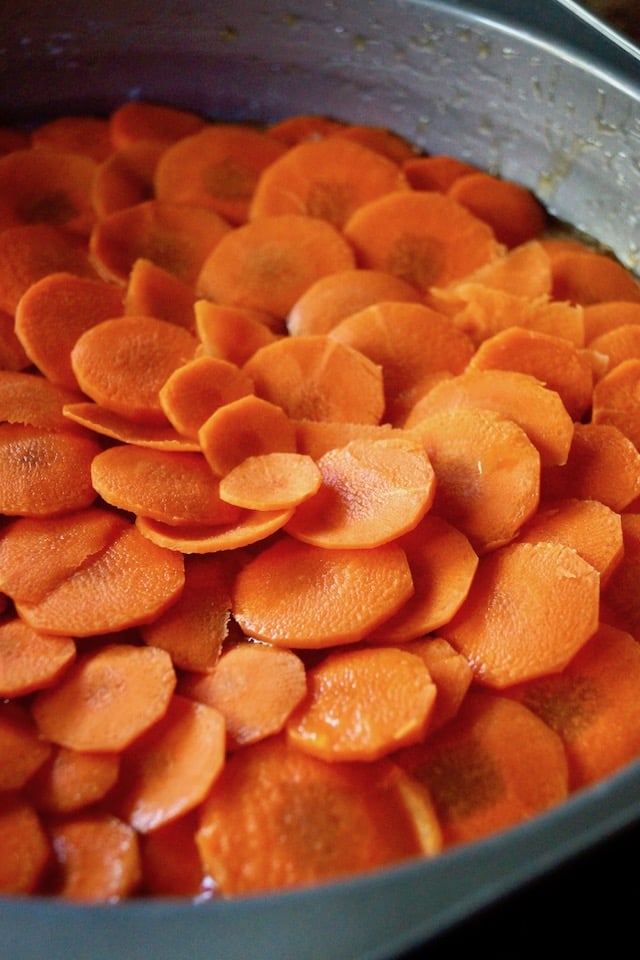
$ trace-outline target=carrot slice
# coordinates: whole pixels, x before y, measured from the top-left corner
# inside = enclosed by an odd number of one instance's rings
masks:
[[[187,897],[201,901],[214,895],[213,884],[204,874],[203,868],[195,841],[195,835],[198,825],[197,812],[191,811],[182,817],[175,819],[147,834],[143,834],[140,838],[143,874],[143,891],[152,896]]]
[[[376,303],[389,301],[422,302],[422,296],[416,288],[401,278],[380,270],[354,268],[329,274],[319,279],[309,287],[293,305],[287,317],[287,329],[290,335],[326,334],[345,318]]]
[[[433,285],[443,285],[468,273],[501,254],[502,248],[490,227],[453,200],[437,192],[399,191],[369,202],[358,209],[346,223],[343,232],[355,249],[359,266],[387,271],[402,278],[425,293]]]
[[[324,549],[286,537],[266,547],[247,563],[237,575],[232,594],[232,615],[245,635],[286,647],[318,648],[359,641],[394,613],[411,595],[414,588],[405,552],[394,542],[371,549]]]
[[[0,232],[0,309],[14,316],[19,300],[32,284],[51,273],[66,272],[83,277],[97,277],[84,248],[70,239],[59,229],[48,224],[41,223],[7,228]]]
[[[509,181],[483,171],[476,171],[456,178],[447,191],[447,195],[464,206],[476,216],[490,225],[499,241],[510,249],[539,236],[543,233],[547,224],[547,216],[544,208],[531,190],[513,181]]]
[[[95,325],[79,337],[71,353],[72,368],[81,388],[92,400],[117,414],[142,423],[158,424],[167,423],[158,392],[172,372],[194,357],[198,340],[188,331],[174,324],[151,317],[126,317],[109,319]]]
[[[36,148],[46,147],[89,157],[97,162],[103,161],[112,151],[109,121],[106,117],[91,115],[75,114],[59,116],[44,122],[31,131],[31,145]]]
[[[3,701],[0,705],[0,792],[21,790],[36,772],[46,761],[52,750],[51,744],[41,738],[29,714],[19,702]]]
[[[82,903],[114,903],[127,898],[135,893],[141,883],[141,865],[138,836],[131,827],[109,813],[99,814],[84,814],[80,812],[49,824],[49,830],[58,868],[54,871],[56,895],[65,899]]]
[[[154,199],[153,175],[159,159],[166,147],[161,141],[149,140],[141,140],[113,150],[109,157],[99,164],[94,175],[91,191],[91,200],[98,219],[102,219],[120,210]]]
[[[36,809],[45,814],[66,814],[87,808],[103,799],[117,782],[120,769],[120,753],[78,751],[64,747],[55,747],[46,762],[39,769],[28,784],[28,794]]]
[[[29,367],[31,362],[15,332],[15,323],[14,316],[0,308],[0,370],[22,371]]]
[[[329,761],[373,761],[424,738],[436,697],[436,689],[423,659],[396,646],[379,646],[335,651],[307,671],[308,694],[293,712],[286,724],[287,737],[294,746],[318,758]]]
[[[385,398],[385,419],[400,425],[404,412],[403,398],[417,385],[423,382],[430,375],[444,371],[456,375],[462,373],[473,356],[474,348],[471,339],[463,332],[454,326],[448,318],[423,304],[388,301],[369,306],[349,316],[333,327],[328,336],[357,350],[382,367]]]
[[[213,209],[234,226],[247,221],[251,202],[261,175],[265,169],[276,162],[288,150],[279,140],[252,126],[236,123],[214,123],[206,126],[197,132],[177,141],[166,149],[159,161],[154,174],[155,196],[164,201]]]
[[[28,425],[2,423],[0,427],[0,513],[10,516],[21,515],[35,517],[52,516],[89,507],[95,502],[96,494],[91,483],[90,470],[92,459],[101,449],[90,435],[80,435],[71,431],[53,431]]]
[[[129,443],[144,448],[190,452],[196,452],[200,449],[197,441],[190,440],[177,432],[168,421],[164,423],[141,423],[107,409],[98,403],[88,402],[79,402],[65,405],[63,411],[68,420],[82,426],[96,434],[125,443]]]
[[[108,116],[111,140],[117,149],[142,140],[160,141],[167,144],[193,133],[205,125],[205,120],[194,112],[163,104],[159,104],[142,100],[132,100],[124,103],[114,109]]]
[[[194,307],[195,297],[191,288],[176,276],[146,258],[140,258],[133,263],[128,279],[124,300],[123,311],[126,316],[152,316],[182,326],[191,331],[195,329]],[[112,316],[119,315],[113,312]]]
[[[568,774],[566,754],[561,738],[533,712],[514,700],[486,691],[475,691],[468,694],[454,719],[419,745],[405,750],[398,760],[407,771],[429,790],[440,822],[445,847],[476,840],[528,819],[553,807],[568,797]]]
[[[538,507],[540,495],[540,458],[538,452],[521,427],[493,411],[480,408],[459,407],[442,411],[422,420],[411,431],[423,443],[434,469],[436,489],[433,511],[455,526],[466,535],[477,552],[485,552],[510,541]]]
[[[439,830],[428,795],[386,759],[365,764],[327,763],[286,745],[282,737],[272,737],[238,751],[231,757],[204,804],[196,840],[203,863],[224,897],[297,887],[359,873],[421,853],[433,856],[440,848]]]
[[[140,647],[125,643],[112,643],[80,655],[55,687],[38,692],[31,704],[31,712],[41,735],[54,744],[81,751],[117,752],[124,749],[165,714],[176,684],[176,675],[168,653],[157,648]]]
[[[322,474],[312,458],[304,454],[281,452],[272,452],[245,459],[220,480],[220,498],[226,502],[250,510],[278,510],[296,507],[317,493],[322,483]]]
[[[212,356],[198,356],[179,367],[168,377],[159,392],[160,403],[167,418],[180,434],[197,441],[200,428],[214,411],[228,403],[254,392],[253,382],[249,375],[232,362]]]
[[[408,157],[403,164],[403,170],[412,189],[417,190],[434,190],[445,193],[457,178],[464,175],[478,172],[478,168],[456,157],[445,154],[434,154],[436,155]]]
[[[311,284],[324,275],[355,266],[353,250],[341,233],[325,220],[300,214],[285,214],[277,216],[264,217],[233,229],[218,242],[204,262],[196,284],[196,290],[201,297],[230,305],[262,310],[276,317],[284,318],[297,300]]]
[[[611,371],[622,362],[629,359],[640,359],[640,325],[633,323],[624,324],[593,338],[589,344],[589,349],[605,356],[607,360],[607,372]]]
[[[469,660],[479,683],[498,689],[562,669],[597,629],[599,612],[599,573],[571,548],[555,542],[515,542],[481,557],[477,572],[466,599],[458,612],[442,630],[442,635]]]
[[[51,855],[51,846],[41,820],[32,805],[22,797],[12,794],[0,795],[0,845],[4,853],[0,861],[0,892],[4,895],[21,895],[35,893],[49,863]]]
[[[16,605],[18,614],[34,629],[49,633],[85,637],[114,632],[149,621],[160,614],[177,599],[184,585],[184,565],[182,556],[152,544],[128,523],[126,528],[106,549],[59,584],[38,602],[19,601]],[[144,576],[132,579],[131,570],[144,569]],[[101,602],[95,603],[98,595]]]
[[[163,716],[122,754],[122,772],[115,805],[121,817],[139,833],[148,833],[193,809],[203,800],[223,768],[225,759],[225,728],[223,715],[214,708],[174,693]]]
[[[616,300],[612,301],[604,301],[586,305],[583,310],[585,330],[585,341],[588,346],[593,339],[620,326],[640,323],[640,303],[631,301]]]
[[[637,638],[640,634],[640,607],[636,586],[640,563],[640,515],[636,513],[626,513],[622,515],[623,556],[602,590],[602,606],[601,619],[631,633]]]
[[[289,147],[305,140],[316,140],[341,130],[347,125],[343,121],[317,114],[294,114],[272,122],[267,128],[269,135],[274,137],[283,142]]]
[[[388,643],[403,643],[433,632],[448,622],[458,610],[466,598],[478,565],[478,556],[465,535],[441,517],[428,513],[414,529],[399,538],[399,544],[406,552],[415,588],[414,594],[399,611],[369,636],[368,640]]]
[[[325,220],[340,230],[353,213],[363,205],[393,191],[409,189],[399,164],[387,156],[355,140],[338,135],[314,140],[308,140],[291,147],[264,169],[253,193],[249,210],[250,220],[283,215],[298,214]]]
[[[250,456],[261,455],[270,452],[296,452],[295,426],[281,406],[249,393],[244,397],[225,404],[212,413],[202,426],[198,435],[202,451],[213,472],[221,477]]]
[[[71,365],[71,352],[76,341],[86,330],[100,322],[121,315],[123,308],[122,290],[118,286],[99,279],[81,277],[66,273],[53,273],[33,283],[17,303],[15,318],[16,333],[30,360],[50,382],[79,391],[79,386]]]
[[[25,425],[55,431],[65,430],[72,433],[78,433],[64,416],[63,411],[65,404],[77,400],[80,395],[77,391],[73,391],[52,383],[39,375],[22,371],[0,371],[0,422]]]
[[[633,357],[621,362],[597,382],[593,391],[591,420],[594,425],[614,425],[640,449],[640,406],[637,398],[640,379],[640,358]]]
[[[368,440],[387,439],[396,435],[405,436],[400,430],[387,423],[377,424],[366,424],[332,421],[326,421],[302,419],[294,421],[297,448],[299,452],[310,456],[317,461],[324,454],[330,450],[344,446],[355,440]]]
[[[336,549],[373,548],[397,538],[415,527],[432,505],[435,494],[435,473],[423,446],[408,436],[372,441],[356,440],[344,447],[329,451],[320,458],[317,465],[322,478],[322,484],[317,493],[297,506],[293,516],[286,526],[287,532],[297,539],[319,547]]]
[[[278,335],[270,326],[271,317],[263,312],[246,308],[217,304],[204,300],[197,300],[194,307],[196,326],[205,354],[223,359],[241,366],[249,359],[256,350],[275,340]]]
[[[584,346],[584,331],[583,308],[579,305],[551,300],[544,295],[531,299],[527,297],[473,283],[464,289],[466,301],[464,307],[454,314],[453,321],[461,329],[478,345],[503,330],[516,326],[562,337],[578,347]]]
[[[437,691],[434,705],[430,715],[428,731],[429,733],[441,727],[456,715],[473,681],[473,671],[467,659],[455,650],[449,642],[440,636],[431,636],[411,641],[403,648],[423,659]]]
[[[597,631],[561,673],[514,687],[508,693],[535,713],[563,739],[569,763],[570,786],[572,790],[597,782],[637,758],[640,753],[640,714],[636,692],[640,669],[640,646],[631,634],[602,623]]]
[[[194,284],[206,259],[218,243],[232,228],[213,211],[197,207],[182,206],[153,199],[111,213],[96,223],[90,237],[90,251],[99,272],[107,279],[125,284],[136,261],[141,258],[147,259],[171,273],[186,285]]]
[[[137,517],[136,526],[142,535],[158,546],[186,554],[203,554],[234,550],[262,541],[283,528],[291,517],[293,511],[288,509],[269,511],[243,511],[236,523],[224,525],[220,524],[214,526],[194,525],[172,526],[144,517]]]
[[[472,368],[457,376],[440,381],[414,406],[405,423],[406,428],[418,425],[422,419],[448,409],[472,407],[495,411],[517,423],[524,431],[539,452],[542,465],[561,465],[566,462],[573,437],[573,422],[558,393],[549,388],[532,376],[513,370],[485,370]]]
[[[91,202],[91,186],[97,163],[88,156],[51,147],[37,149],[18,150],[0,157],[0,229],[37,224],[46,224],[64,229],[81,237],[88,237],[95,218]]]
[[[581,420],[590,407],[594,381],[593,368],[587,356],[566,339],[536,330],[529,330],[514,326],[506,329],[485,340],[477,349],[468,366],[471,370],[514,370],[534,377],[560,396],[573,421]]]
[[[140,628],[141,637],[150,646],[166,650],[170,655],[175,666],[183,670],[204,672],[213,670],[217,665],[223,644],[228,635],[231,606],[230,564],[224,563],[216,556],[186,556],[185,561],[185,583],[180,597],[164,613]]]
[[[257,350],[242,368],[253,379],[256,394],[264,399],[280,406],[292,419],[311,419],[376,424],[380,421],[384,408],[384,394],[383,373],[379,365],[349,345],[338,342],[326,334],[282,338]]]
[[[0,624],[0,697],[19,697],[54,684],[76,656],[76,647],[72,637],[55,637],[36,632],[20,620],[12,618]]]
[[[581,251],[566,250],[554,256],[552,261],[553,281],[553,295],[555,299],[586,305],[606,301],[640,301],[640,284],[631,272],[620,263],[607,254],[587,250]]]
[[[227,749],[232,751],[281,732],[292,712],[307,693],[306,669],[299,656],[290,650],[263,643],[237,642],[223,652],[214,669],[208,673],[193,673],[182,678],[178,686],[179,693],[216,708],[225,718]]]
[[[400,134],[386,127],[367,124],[353,124],[345,123],[328,136],[337,137],[358,143],[390,159],[399,164],[416,155],[416,148]]]

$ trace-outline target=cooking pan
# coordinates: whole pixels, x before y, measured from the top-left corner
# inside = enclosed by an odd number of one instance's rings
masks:
[[[320,112],[356,122],[388,126],[431,152],[451,153],[532,188],[554,215],[598,239],[632,269],[638,269],[640,244],[640,61],[633,47],[571,2],[483,0],[474,3],[432,0],[328,0],[319,4],[295,0],[237,0],[232,4],[203,0],[152,4],[144,0],[20,0],[3,0],[0,24],[0,121],[31,123],[69,112],[106,112],[130,97],[199,109],[212,118],[274,120],[296,113]],[[640,819],[640,762],[530,822],[429,861],[413,862],[363,877],[295,892],[205,903],[153,899],[90,908],[37,898],[0,900],[0,955],[8,960],[183,960],[386,960],[432,939],[477,911],[612,836]]]

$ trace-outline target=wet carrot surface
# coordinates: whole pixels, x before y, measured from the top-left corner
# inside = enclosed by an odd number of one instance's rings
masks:
[[[125,103],[108,117],[62,117],[7,139],[0,166],[0,882],[0,893],[99,903],[144,897],[229,898],[331,881],[476,841],[546,810],[640,757],[640,323],[638,278],[605,250],[558,234],[535,194],[457,159],[420,151],[391,130],[305,114],[262,125],[221,122],[157,103]]]

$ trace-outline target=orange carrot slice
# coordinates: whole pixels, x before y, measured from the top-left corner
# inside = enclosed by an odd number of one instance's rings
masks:
[[[117,782],[120,769],[120,754],[116,752],[91,752],[74,750],[64,747],[55,747],[46,762],[29,782],[28,793],[37,810],[45,814],[66,814],[87,808],[103,799]]]
[[[253,382],[249,375],[232,362],[212,356],[198,356],[179,367],[169,376],[159,391],[160,404],[168,420],[180,434],[197,441],[200,428],[214,411],[228,403],[254,392]]]
[[[30,359],[26,353],[23,346],[15,332],[15,317],[0,308],[0,370],[22,371],[30,366]]]
[[[194,112],[163,104],[159,104],[142,100],[132,100],[124,103],[114,109],[109,116],[110,138],[117,149],[142,140],[160,141],[167,144],[193,133],[205,125],[205,120]]]
[[[340,135],[302,142],[290,148],[263,170],[252,196],[249,211],[250,219],[293,214],[299,214],[324,220],[341,229],[353,213],[364,204],[392,192],[409,188],[398,163],[387,156],[355,140]]]
[[[617,301],[604,301],[586,305],[583,310],[585,330],[585,341],[588,346],[592,339],[610,331],[619,326],[640,323],[640,303],[632,301]]]
[[[417,190],[434,190],[445,193],[457,178],[464,175],[478,172],[478,168],[456,157],[445,154],[435,154],[427,156],[416,156],[406,159],[403,164],[403,170],[412,189]]]
[[[148,140],[141,140],[113,150],[111,154],[98,165],[94,175],[91,191],[91,200],[98,219],[103,219],[120,210],[154,199],[153,177],[158,161],[166,146],[162,141]]]
[[[109,128],[109,120],[105,117],[92,115],[76,114],[72,115],[64,115],[45,121],[31,131],[31,145],[36,148],[46,147],[89,157],[97,162],[103,161],[112,152],[112,146]]]
[[[282,338],[257,350],[242,368],[253,379],[256,394],[264,399],[280,406],[292,419],[311,419],[376,424],[380,421],[384,408],[384,393],[383,374],[380,366],[354,348],[323,334]]]
[[[32,703],[31,712],[41,735],[53,743],[80,751],[116,752],[124,749],[165,714],[176,684],[176,676],[168,653],[156,648],[135,646],[125,643],[108,644],[80,655],[55,687],[38,693]]]
[[[297,448],[299,452],[310,456],[317,461],[324,454],[330,450],[345,446],[352,441],[363,439],[373,441],[379,439],[387,439],[396,435],[405,436],[400,430],[387,423],[377,424],[364,424],[344,422],[312,420],[294,420]]]
[[[271,317],[260,311],[214,303],[204,300],[197,300],[194,306],[196,326],[205,354],[242,366],[258,348],[274,341],[278,335],[270,326]]]
[[[586,305],[606,301],[640,301],[640,284],[631,272],[611,256],[586,249],[582,251],[567,250],[554,256],[552,261],[553,279],[553,295],[555,299]]]
[[[32,805],[22,797],[9,793],[0,796],[0,842],[3,852],[0,864],[0,891],[4,895],[21,895],[35,893],[49,863],[51,856],[51,846],[43,825]]]
[[[624,361],[630,359],[640,359],[640,325],[633,323],[624,324],[591,339],[589,349],[603,355],[607,358],[607,373],[615,367]]]
[[[63,411],[66,418],[71,422],[82,426],[96,434],[125,443],[129,443],[144,448],[190,452],[196,452],[200,449],[198,441],[191,440],[178,433],[168,421],[164,423],[146,423],[138,422],[108,409],[97,403],[84,401],[65,405]]]
[[[413,640],[403,648],[422,658],[436,687],[436,699],[429,719],[428,734],[441,727],[456,715],[473,681],[473,671],[467,659],[455,650],[449,642],[440,636],[429,636],[424,638]]]
[[[637,399],[640,376],[640,358],[633,357],[621,362],[597,382],[593,391],[591,420],[594,425],[614,425],[640,449],[640,406]]]
[[[153,896],[190,897],[199,901],[213,897],[213,885],[205,875],[195,841],[198,820],[196,812],[191,811],[184,816],[171,821],[148,834],[140,835],[143,873],[143,888],[146,894]]]
[[[114,903],[133,895],[138,888],[141,880],[141,866],[138,836],[130,826],[108,813],[84,814],[80,812],[48,825],[58,867],[55,873],[55,891],[59,897],[80,903]]]
[[[55,431],[65,430],[79,435],[83,431],[74,431],[73,426],[64,418],[63,409],[65,404],[77,400],[80,395],[77,391],[72,391],[53,383],[34,373],[6,371],[0,370],[0,422],[25,425]]]
[[[478,682],[498,689],[562,669],[597,629],[599,612],[599,576],[597,571],[571,548],[555,542],[511,543],[482,557],[467,597],[459,611],[441,632],[457,650],[465,655],[471,664]]]
[[[170,525],[145,517],[137,517],[136,526],[142,535],[160,547],[186,554],[204,554],[235,550],[264,540],[284,527],[292,515],[292,508],[270,511],[243,511],[236,523],[210,526],[202,525]]]
[[[20,620],[11,618],[0,625],[0,697],[19,697],[54,684],[76,656],[76,645],[71,637],[54,637],[34,631]]]
[[[152,316],[182,326],[191,331],[195,330],[194,308],[195,296],[190,286],[162,267],[145,258],[140,258],[133,263],[126,286],[123,309],[124,315],[135,316]],[[120,315],[113,312],[112,316]]]
[[[411,595],[414,588],[405,552],[394,542],[369,549],[324,549],[286,537],[266,547],[244,566],[237,576],[232,595],[232,613],[245,635],[287,647],[318,648],[359,641],[394,613]]]
[[[312,458],[304,454],[280,452],[272,452],[245,459],[221,479],[219,491],[221,500],[249,510],[278,510],[296,507],[317,493],[322,483],[322,474]]]
[[[366,764],[327,763],[286,745],[282,738],[273,737],[235,752],[205,802],[196,840],[203,863],[223,895],[230,896],[299,887],[367,871],[422,852],[431,855],[440,849],[440,833],[428,795],[400,771],[398,767],[384,759]],[[238,848],[243,850],[242,859],[237,856]]]
[[[482,171],[477,171],[456,178],[447,191],[447,195],[470,210],[474,215],[488,223],[492,228],[498,240],[510,249],[539,236],[543,233],[547,223],[546,211],[532,191],[513,181],[509,181]]]
[[[295,114],[272,122],[267,128],[269,135],[277,138],[288,146],[292,146],[305,140],[316,140],[328,135],[342,130],[346,124],[336,119],[316,114]]]
[[[293,710],[308,692],[305,668],[302,659],[293,651],[263,643],[237,642],[224,651],[213,670],[207,673],[193,673],[179,680],[178,691],[184,695],[216,708],[225,718],[227,749],[232,751],[238,748],[281,732]]]
[[[197,345],[197,339],[182,327],[151,317],[127,317],[109,319],[95,325],[79,337],[71,353],[71,361],[74,373],[82,389],[92,400],[117,414],[141,423],[160,424],[167,422],[159,397],[159,391],[171,373],[194,356]]]
[[[369,202],[358,209],[346,223],[343,232],[355,249],[359,266],[387,271],[402,278],[425,293],[433,285],[443,285],[470,272],[500,255],[503,249],[489,226],[451,199],[436,192],[399,191]]]
[[[355,264],[352,247],[338,230],[324,220],[299,214],[284,214],[279,216],[265,217],[236,228],[223,237],[205,260],[196,283],[196,290],[201,297],[230,305],[262,310],[276,317],[285,318],[293,305],[310,285],[322,276],[340,270],[352,268]]]
[[[0,705],[0,792],[21,790],[36,772],[46,761],[52,750],[51,744],[41,737],[28,712],[19,702],[3,701]]]
[[[329,761],[372,761],[423,739],[435,701],[436,690],[423,659],[394,645],[341,650],[330,653],[319,663],[307,671],[308,694],[291,715],[286,725],[287,736],[294,746],[318,758]]]
[[[640,515],[633,512],[622,514],[623,556],[602,590],[601,603],[601,619],[619,628],[631,632],[636,639],[640,634],[640,606],[635,584],[640,566]]]
[[[297,506],[293,516],[286,526],[287,532],[297,539],[320,547],[339,549],[376,547],[397,538],[415,527],[432,505],[435,493],[435,473],[423,446],[409,437],[395,438],[372,441],[356,440],[344,447],[327,452],[317,461],[323,484],[317,493]]]
[[[367,124],[351,124],[345,123],[328,136],[337,137],[361,144],[369,149],[381,154],[397,163],[401,164],[409,158],[416,156],[416,149],[406,138],[389,128]]]
[[[280,405],[250,394],[235,401],[231,401],[214,411],[199,430],[199,440],[203,453],[213,472],[222,477],[248,457],[273,452],[296,452],[295,426]]]

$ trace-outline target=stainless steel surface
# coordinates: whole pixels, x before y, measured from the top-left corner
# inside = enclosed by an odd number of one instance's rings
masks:
[[[327,0],[311,4],[301,0],[221,3],[169,0],[160,6],[141,0],[39,2],[3,0],[0,27],[0,115],[3,122],[26,122],[67,111],[104,111],[128,98],[144,98],[196,108],[213,117],[273,120],[297,112],[321,112],[352,120],[387,125],[434,152],[450,152],[532,187],[555,214],[598,238],[635,269],[640,262],[640,89],[635,54],[571,15],[565,4],[500,2],[448,3],[431,0]],[[87,908],[36,900],[0,901],[0,953],[9,960],[150,960],[245,960],[383,960],[431,938],[478,909],[640,817],[640,765],[636,765],[537,820],[473,846],[365,878],[306,891],[226,903],[133,902],[111,907]]]

